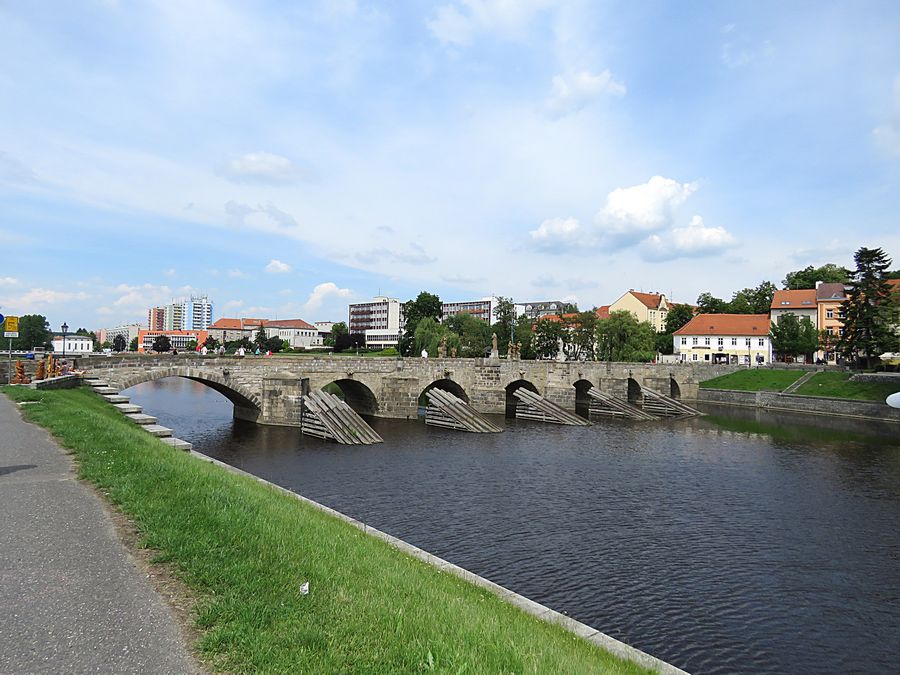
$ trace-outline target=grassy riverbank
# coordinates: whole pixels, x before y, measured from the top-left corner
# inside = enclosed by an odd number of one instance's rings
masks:
[[[559,628],[540,621],[499,600],[496,596],[418,561],[332,517],[245,477],[237,476],[161,444],[88,390],[37,391],[7,386],[3,390],[16,401],[39,401],[22,409],[28,419],[48,428],[77,458],[80,476],[98,486],[138,526],[146,546],[153,549],[200,598],[196,613],[198,626],[205,631],[197,650],[213,668],[234,672],[553,672],[644,672]],[[298,588],[309,580],[310,594],[301,596]]]
[[[866,400],[884,402],[887,397],[898,390],[898,385],[879,382],[855,382],[850,380],[851,374],[844,372],[821,372],[815,374],[812,378],[800,386],[795,393],[801,395],[840,398],[855,400]]]
[[[778,392],[782,391],[792,384],[806,373],[806,371],[793,370],[747,369],[738,371],[705,381],[700,383],[700,388],[733,390],[742,391],[773,391]]]

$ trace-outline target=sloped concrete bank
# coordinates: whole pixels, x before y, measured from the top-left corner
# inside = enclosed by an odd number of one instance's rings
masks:
[[[800,413],[894,422],[900,424],[900,409],[891,408],[883,402],[859,401],[773,392],[752,392],[717,389],[700,389],[696,401]]]
[[[189,454],[236,474],[246,476],[341,520],[417,559],[491,592],[525,612],[547,622],[556,624],[595,644],[618,657],[665,675],[688,675],[685,671],[611,637],[592,627],[582,623],[531,600],[493,582],[342,513],[278,485],[198,452],[192,450]]]

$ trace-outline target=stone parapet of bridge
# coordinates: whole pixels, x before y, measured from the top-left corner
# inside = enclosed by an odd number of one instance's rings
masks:
[[[83,360],[87,369],[121,390],[143,382],[169,377],[183,377],[206,384],[226,396],[234,404],[236,417],[265,424],[298,425],[301,396],[310,389],[320,389],[331,384],[338,386],[349,404],[360,413],[392,418],[416,418],[423,392],[435,386],[468,400],[479,412],[504,414],[514,389],[525,386],[567,409],[576,411],[580,396],[591,386],[627,399],[641,385],[676,398],[697,399],[699,382],[738,369],[728,365],[613,363],[600,362],[508,361],[504,359],[437,359],[318,356],[276,357],[204,357],[191,355],[133,356]]]

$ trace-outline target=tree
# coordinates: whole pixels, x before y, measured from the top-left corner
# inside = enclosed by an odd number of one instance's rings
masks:
[[[611,313],[608,319],[598,321],[597,332],[597,351],[599,358],[612,361],[633,362],[648,362],[654,359],[656,355],[655,344],[656,331],[648,321],[639,322],[633,314],[625,309]]]
[[[138,351],[138,338],[136,337],[131,339],[131,341],[129,345],[129,351],[135,352]]]
[[[577,303],[563,303],[559,314],[567,314],[578,313],[579,311]]]
[[[196,351],[198,347],[198,343],[197,340],[191,340],[187,341],[185,349],[188,351]]]
[[[509,342],[515,331],[516,319],[516,312],[515,305],[511,298],[506,298],[502,296],[498,296],[495,311],[497,320],[491,327],[492,333],[496,333],[498,340],[498,350],[502,353],[508,352]]]
[[[341,352],[348,349],[357,349],[366,348],[365,335],[361,333],[354,333],[352,334],[340,335],[336,340],[334,348],[335,352]]]
[[[881,248],[871,249],[862,247],[854,255],[856,269],[851,273],[850,288],[847,298],[842,304],[844,323],[843,334],[839,344],[839,351],[846,357],[852,359],[861,353],[866,360],[867,368],[871,365],[871,358],[892,347],[895,340],[890,327],[890,287],[885,277],[892,261]]]
[[[405,323],[404,332],[400,341],[400,350],[402,354],[409,356],[415,354],[415,332],[419,322],[423,319],[430,318],[436,322],[440,322],[443,312],[442,303],[438,295],[422,291],[415,300],[406,301],[402,306]]]
[[[29,315],[24,315],[19,318],[19,337],[12,340],[13,349],[23,351],[31,351],[36,347],[45,349],[50,348],[52,336],[47,319],[42,315],[33,314]]]
[[[536,358],[541,359],[555,359],[559,352],[562,335],[564,329],[560,323],[546,318],[542,318],[537,321],[534,329],[531,346]]]
[[[439,346],[442,340],[446,339],[446,344],[448,352],[454,346],[460,349],[460,340],[459,336],[451,331],[448,327],[437,322],[431,317],[424,317],[419,321],[414,338],[414,353],[419,354],[424,350],[428,351],[429,356],[437,356]]]
[[[266,331],[263,325],[260,325],[255,336],[254,341],[254,346],[262,351],[266,351],[266,345],[268,338]]]
[[[728,313],[769,314],[772,300],[777,287],[774,283],[767,281],[762,281],[760,285],[754,288],[746,288],[739,291],[734,294],[726,310]]]
[[[112,348],[117,352],[124,352],[127,346],[125,337],[121,334],[117,334],[114,338],[112,344]]]
[[[727,303],[721,299],[714,297],[710,293],[706,292],[699,295],[697,301],[698,309],[698,313],[727,313]]]
[[[533,335],[533,323],[531,319],[523,314],[516,319],[516,324],[514,329],[516,342],[521,344],[520,358],[531,360],[535,359],[535,353],[532,347]]]
[[[165,335],[158,335],[154,340],[152,346],[152,351],[159,353],[163,353],[171,351],[171,346],[169,338]]]
[[[488,323],[465,312],[449,316],[445,324],[449,331],[457,335],[459,340],[458,355],[465,358],[476,358],[485,356],[486,352],[490,348],[491,340],[491,328]]]
[[[567,322],[567,329],[563,333],[563,348],[568,360],[593,359],[595,353],[596,331],[599,317],[593,312],[584,312],[578,314]]]
[[[795,356],[801,355],[805,357],[811,357],[818,347],[819,343],[819,336],[809,317],[804,316],[801,320],[794,313],[787,313],[780,316],[778,322],[772,322],[770,329],[770,337],[774,352],[783,360]]]
[[[693,307],[686,304],[671,304],[669,308],[666,319],[665,328],[665,333],[671,336],[676,331],[685,325],[695,316]]]
[[[848,283],[851,273],[848,269],[830,262],[820,267],[809,266],[801,270],[788,273],[782,283],[783,287],[788,290],[815,289],[817,280],[826,283]]]
[[[349,335],[349,331],[346,323],[342,322],[338,322],[333,325],[330,333],[324,340],[325,345],[335,347],[338,337]]]
[[[272,336],[266,340],[263,346],[262,351],[270,351],[273,353],[277,353],[281,351],[284,347],[285,341],[281,337],[277,336]]]

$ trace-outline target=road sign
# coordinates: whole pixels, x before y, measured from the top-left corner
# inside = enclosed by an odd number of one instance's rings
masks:
[[[19,338],[18,327],[19,317],[15,316],[7,316],[4,323],[4,338]]]
[[[0,314],[0,324],[4,324],[5,323],[5,319],[4,315]]]

